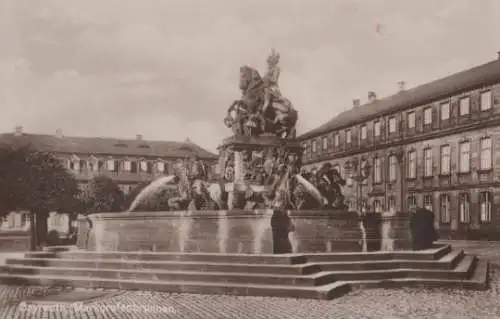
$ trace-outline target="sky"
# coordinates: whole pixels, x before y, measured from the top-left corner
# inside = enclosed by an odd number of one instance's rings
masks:
[[[357,98],[366,103],[368,91],[374,91],[379,98],[396,93],[401,80],[410,88],[494,60],[500,48],[500,1],[496,0],[265,0],[238,1],[234,0],[0,0],[0,132],[8,132],[21,125],[26,133],[54,134],[60,128],[65,135],[134,138],[138,133],[151,140],[190,140],[212,151],[231,131],[222,124],[226,110],[232,101],[240,97],[238,86],[239,66],[253,65],[263,76],[271,47],[281,54],[281,93],[289,98],[299,112],[298,133],[305,133],[352,106],[352,100]]]

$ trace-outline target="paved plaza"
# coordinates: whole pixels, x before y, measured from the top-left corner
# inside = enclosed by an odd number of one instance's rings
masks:
[[[441,289],[378,289],[354,291],[343,297],[329,301],[315,300],[251,297],[156,293],[158,292],[116,292],[112,295],[81,304],[70,305],[65,307],[61,304],[57,305],[34,306],[23,302],[33,296],[56,292],[53,288],[0,286],[0,318],[118,318],[186,318],[190,319],[223,318],[253,319],[270,318],[419,318],[500,318],[500,269],[496,265],[492,268],[491,289],[487,291],[468,291]],[[491,243],[455,242],[454,248],[464,248],[466,252],[478,254],[483,258],[487,258],[500,265],[500,243]]]

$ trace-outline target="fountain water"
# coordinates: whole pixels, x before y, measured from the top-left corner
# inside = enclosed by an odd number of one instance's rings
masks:
[[[132,212],[143,200],[161,190],[167,185],[173,183],[177,180],[177,176],[173,175],[168,176],[160,177],[148,185],[143,189],[140,192],[135,198],[126,212]]]

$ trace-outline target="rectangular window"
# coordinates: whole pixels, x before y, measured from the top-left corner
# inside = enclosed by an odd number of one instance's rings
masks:
[[[411,179],[412,179],[416,178],[417,160],[416,155],[416,151],[409,151],[408,154],[408,168],[407,177]]]
[[[440,117],[441,121],[444,121],[449,119],[450,117],[450,103],[448,102],[440,105]]]
[[[389,181],[393,182],[396,181],[397,177],[397,161],[396,156],[392,155],[390,156],[389,157]]]
[[[468,97],[466,97],[461,99],[460,100],[459,112],[460,116],[470,115],[470,98]]]
[[[425,149],[424,150],[424,175],[425,177],[429,177],[433,175],[433,157],[432,150],[431,148],[427,148]]]
[[[376,157],[374,160],[374,182],[377,183],[381,183],[382,181],[382,162],[380,157]]]
[[[480,169],[483,170],[487,170],[492,168],[492,147],[491,138],[482,138],[480,142],[480,148],[481,146],[480,155]]]
[[[433,211],[432,195],[425,195],[423,199],[424,203],[424,208],[430,211]]]
[[[131,162],[127,160],[128,161],[124,161],[124,167],[123,165],[124,171],[129,172],[131,171]]]
[[[361,128],[361,140],[363,140],[367,139],[367,127],[366,125],[362,125]]]
[[[433,121],[432,114],[432,107],[426,107],[424,110],[424,125],[428,125],[432,124],[432,119]]]
[[[352,135],[351,130],[346,130],[346,144],[351,144],[352,142]]]
[[[407,114],[407,121],[408,129],[414,129],[415,127],[415,112],[412,111]]]
[[[470,221],[470,198],[468,193],[463,193],[459,195],[459,212],[460,222],[463,223],[469,223]]]
[[[392,196],[388,198],[388,205],[389,211],[394,212],[396,209],[396,204],[395,197]]]
[[[440,154],[441,155],[440,160],[441,167],[440,171],[442,175],[446,175],[450,174],[451,158],[451,148],[449,145],[445,145],[441,147]]]
[[[492,105],[492,100],[491,91],[485,91],[487,92],[482,92],[480,98],[480,109],[481,111],[485,111],[491,109]]]
[[[327,150],[328,146],[328,141],[326,136],[322,138],[322,150],[325,151]]]
[[[411,195],[407,197],[407,208],[410,210],[416,207],[417,205],[417,201],[415,196],[413,195]]]
[[[314,153],[317,151],[316,146],[317,148],[317,144],[316,141],[312,141],[312,152]]]
[[[147,172],[149,171],[148,162],[146,161],[141,161],[140,164],[140,168],[141,172]]]
[[[470,150],[470,142],[463,142],[459,144],[459,172],[464,173],[466,173],[470,172],[470,155],[471,157]]]
[[[379,137],[381,134],[381,122],[379,121],[375,121],[374,124],[374,135],[375,137]]]
[[[479,197],[480,203],[480,221],[483,223],[487,223],[491,222],[492,202],[493,204],[492,198],[492,194],[489,192],[481,192]]]
[[[112,172],[116,171],[116,167],[117,168],[115,160],[110,159],[110,160],[107,161],[106,166],[107,164],[107,169],[108,171],[112,171]]]
[[[391,117],[390,119],[389,117],[389,133],[395,133],[396,131],[396,119],[395,117]]]
[[[450,202],[449,197],[447,194],[443,194],[440,198],[440,215],[441,223],[447,224],[450,223],[451,219],[450,212]]]
[[[338,133],[335,133],[334,136],[334,146],[337,147],[339,146],[340,142],[340,137]]]
[[[164,172],[165,170],[165,163],[163,162],[157,162],[157,168],[158,172]]]

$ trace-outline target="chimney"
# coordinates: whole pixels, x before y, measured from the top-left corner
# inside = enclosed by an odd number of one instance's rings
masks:
[[[23,133],[23,127],[21,126],[16,126],[14,131],[14,135],[17,136],[21,136]]]
[[[56,130],[56,137],[58,138],[62,138],[63,136],[63,132],[60,128]]]
[[[143,136],[141,134],[137,134],[136,136],[136,140],[138,140],[139,141],[143,139]]]
[[[353,99],[353,108],[356,108],[360,106],[360,99]]]
[[[187,143],[191,143],[191,142],[190,138],[186,138],[185,141]]]
[[[398,82],[399,92],[401,92],[405,91],[405,84],[407,84],[403,81],[399,81],[401,82]]]
[[[500,61],[500,51],[497,52],[498,58]]]
[[[370,91],[369,93],[368,91],[368,97],[369,103],[371,103],[375,102],[376,98],[376,96],[375,92]]]

